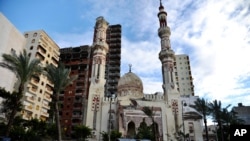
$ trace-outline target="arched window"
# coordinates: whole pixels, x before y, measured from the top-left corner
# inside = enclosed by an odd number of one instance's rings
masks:
[[[31,46],[30,49],[31,51],[33,48],[33,46]]]

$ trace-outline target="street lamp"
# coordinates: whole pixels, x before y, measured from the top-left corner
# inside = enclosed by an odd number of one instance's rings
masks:
[[[183,100],[181,101],[182,105],[182,119],[183,129],[184,137],[184,141],[186,140],[185,128],[184,119],[184,111],[183,113],[184,106],[187,106],[186,102],[184,101],[186,100]]]
[[[108,128],[108,135],[109,141],[111,141],[111,111],[112,99],[115,98],[115,94],[108,94],[107,97],[108,97],[110,101],[109,110],[109,115]]]

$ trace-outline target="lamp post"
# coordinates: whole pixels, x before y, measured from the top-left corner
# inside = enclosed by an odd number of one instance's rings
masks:
[[[183,110],[185,105],[186,107],[186,103],[185,100],[183,100],[181,101],[182,105],[182,117],[183,131],[184,137],[184,141],[186,140],[185,128],[184,119],[184,113]]]

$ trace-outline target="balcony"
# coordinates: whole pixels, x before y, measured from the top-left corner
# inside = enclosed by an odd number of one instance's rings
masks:
[[[75,114],[75,116],[73,113],[72,118],[82,118],[83,116],[79,114]]]
[[[46,91],[49,91],[47,92],[52,93],[53,91],[52,92],[52,87],[48,85],[46,85]]]
[[[44,117],[49,117],[49,114],[47,112],[41,111],[41,115],[46,116]]]
[[[57,66],[58,62],[54,57],[52,57],[52,61],[55,66]]]
[[[35,84],[35,85],[39,83],[39,79],[35,78],[32,78],[31,81],[31,83]]]
[[[75,106],[74,105],[73,110],[81,110],[82,108],[82,106]]]
[[[84,89],[84,86],[76,86],[76,89]]]
[[[36,93],[38,89],[39,88],[33,86],[28,89],[30,92]]]
[[[51,109],[50,108],[49,104],[43,103],[43,107],[47,109]]]
[[[82,93],[75,93],[75,95],[82,96],[84,94]]]
[[[52,101],[52,99],[49,94],[45,94],[44,99],[50,102]]]
[[[40,45],[37,47],[38,52],[42,54],[46,54],[46,50]]]
[[[25,105],[24,109],[30,111],[34,110],[33,109],[33,106],[31,105]]]
[[[25,113],[23,116],[24,119],[30,120],[32,118],[32,114]]]
[[[36,58],[43,61],[45,58],[40,52],[37,52],[35,56]]]
[[[53,86],[55,85],[49,80],[47,80],[48,85]]]
[[[35,98],[32,96],[33,97],[27,96],[26,95],[26,100],[33,103],[35,102]]]

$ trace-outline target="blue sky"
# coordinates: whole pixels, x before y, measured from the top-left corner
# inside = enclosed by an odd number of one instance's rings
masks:
[[[221,100],[224,105],[231,104],[234,106],[241,102],[245,105],[250,105],[250,15],[250,0],[244,0],[236,1],[228,0],[162,0],[164,7],[168,14],[168,25],[171,29],[171,45],[177,54],[187,54],[190,56],[192,73],[194,79],[195,91],[196,95],[212,100],[216,99]],[[103,16],[111,24],[122,24],[122,75],[128,71],[128,63],[133,65],[132,71],[140,76],[144,84],[144,93],[153,93],[157,91],[162,91],[161,64],[158,58],[158,54],[160,50],[160,40],[157,34],[159,25],[157,16],[159,4],[159,0],[52,0],[11,0],[0,0],[0,10],[16,27],[21,32],[40,29],[45,30],[52,39],[61,47],[88,45],[92,44],[93,31],[95,20],[99,16]]]

